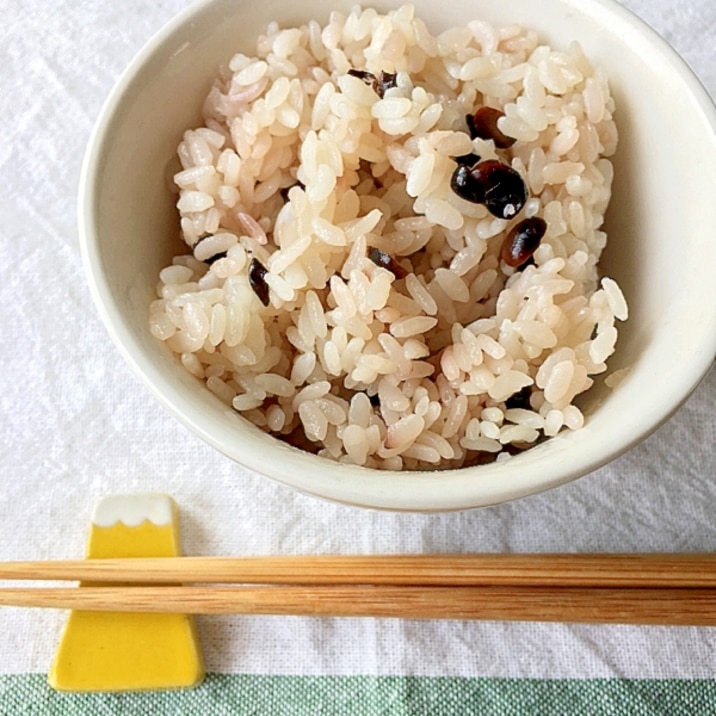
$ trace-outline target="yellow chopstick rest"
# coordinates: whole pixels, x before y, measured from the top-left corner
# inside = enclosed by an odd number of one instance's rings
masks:
[[[50,686],[56,690],[79,692],[122,691],[186,688],[198,685],[204,679],[204,666],[194,618],[188,615],[171,614],[71,611],[48,676]],[[111,496],[103,499],[95,506],[87,549],[87,559],[181,556],[178,513],[174,500],[165,494]]]

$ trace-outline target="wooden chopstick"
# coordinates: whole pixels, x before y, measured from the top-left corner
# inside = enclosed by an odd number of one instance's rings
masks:
[[[574,587],[629,588],[716,588],[716,553],[676,554],[655,553],[641,554],[523,554],[353,555],[231,557],[178,557],[19,562],[0,562],[0,580],[61,580],[134,584],[238,583],[247,584],[344,585],[370,584],[374,585]]]
[[[194,614],[243,614],[505,620],[716,626],[716,554],[653,554],[556,554],[390,555],[142,558],[0,563],[0,580],[82,581],[82,588],[0,588],[0,605],[105,611],[156,612]],[[217,586],[236,583],[249,586]]]
[[[290,615],[320,617],[396,617],[406,619],[441,619],[526,621],[653,625],[716,626],[716,589],[669,589],[554,587],[504,587],[342,586],[324,585],[320,586],[206,587],[109,587],[0,589],[0,605],[105,611],[206,614]]]

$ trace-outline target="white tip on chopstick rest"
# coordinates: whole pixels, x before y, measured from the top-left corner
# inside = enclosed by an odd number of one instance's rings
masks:
[[[153,689],[188,688],[200,683],[204,676],[203,660],[194,619],[189,615],[169,614],[71,611],[49,674],[49,684],[59,691],[129,691]],[[86,558],[172,557],[181,555],[178,514],[175,502],[167,495],[148,494],[105,497],[96,506],[92,519]]]

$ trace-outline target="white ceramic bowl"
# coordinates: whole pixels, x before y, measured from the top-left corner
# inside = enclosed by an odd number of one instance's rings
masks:
[[[354,0],[314,0],[308,4],[281,0],[205,0],[189,7],[149,42],[127,69],[102,111],[86,156],[80,192],[80,232],[82,249],[91,288],[109,332],[127,360],[151,390],[176,417],[207,442],[237,462],[303,492],[357,506],[410,511],[456,510],[494,504],[550,489],[592,471],[630,448],[660,425],[679,407],[708,369],[716,351],[716,302],[713,295],[716,272],[716,111],[708,95],[675,52],[646,25],[612,0],[467,0],[444,3],[416,0],[416,12],[436,31],[479,17],[498,25],[516,23],[534,28],[551,46],[564,49],[576,38],[593,62],[607,71],[618,109],[616,117],[620,134],[613,199],[607,219],[609,244],[603,258],[604,271],[618,279],[630,305],[630,319],[623,327],[611,370],[629,368],[625,378],[614,391],[597,384],[582,405],[588,421],[582,430],[562,434],[503,463],[436,473],[390,473],[337,464],[287,446],[255,428],[224,405],[185,371],[148,329],[148,305],[153,298],[159,270],[184,249],[176,240],[175,198],[168,192],[166,170],[185,129],[197,124],[203,99],[219,64],[239,50],[251,51],[257,34],[273,19],[287,26],[314,18],[325,22],[331,9],[350,9]],[[378,0],[371,5],[383,11],[397,4]]]

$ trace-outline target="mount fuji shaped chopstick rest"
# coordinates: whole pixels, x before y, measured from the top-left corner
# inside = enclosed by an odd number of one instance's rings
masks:
[[[199,684],[204,678],[204,666],[194,618],[187,615],[169,614],[71,611],[49,675],[50,686],[61,691],[127,691],[157,689],[186,688]],[[178,511],[173,499],[165,495],[148,494],[105,497],[95,506],[87,549],[87,558],[171,557],[181,555]]]

